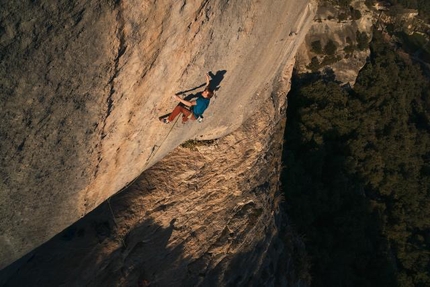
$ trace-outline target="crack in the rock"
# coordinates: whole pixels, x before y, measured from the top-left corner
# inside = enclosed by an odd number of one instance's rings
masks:
[[[159,51],[158,49],[154,56],[152,61],[149,66],[143,73],[141,76],[141,79],[143,79],[146,75],[152,68],[157,60],[160,53],[160,49]]]
[[[197,21],[199,15],[203,9],[204,9],[207,4],[208,4],[209,0],[205,0],[201,5],[197,11],[196,14],[195,21]]]
[[[119,43],[117,55],[114,60],[114,72],[112,76],[108,81],[108,85],[110,85],[110,89],[109,94],[106,100],[106,113],[102,121],[103,125],[102,123],[100,138],[100,145],[98,153],[98,162],[95,168],[94,177],[96,177],[99,171],[100,164],[103,160],[102,155],[102,148],[103,144],[102,142],[107,135],[106,127],[108,118],[111,114],[114,107],[114,101],[113,96],[116,92],[115,87],[115,80],[118,76],[121,69],[120,67],[120,61],[121,57],[126,53],[127,47],[125,39],[124,27],[125,23],[123,16],[123,11],[121,8],[120,1],[116,1],[115,6],[118,10],[118,13],[116,19],[118,24],[117,31],[117,36]]]

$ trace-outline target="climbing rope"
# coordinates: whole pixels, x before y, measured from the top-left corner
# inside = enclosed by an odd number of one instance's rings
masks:
[[[147,159],[146,162],[146,165],[149,161],[159,150],[172,131],[177,122],[179,118],[180,117],[177,117],[169,131],[165,137],[162,141],[160,145],[154,145],[153,149],[152,149],[151,153]],[[155,147],[159,147],[156,149],[155,151]]]

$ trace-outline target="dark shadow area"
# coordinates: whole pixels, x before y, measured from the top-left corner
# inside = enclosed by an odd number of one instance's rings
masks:
[[[318,74],[298,75],[294,73],[291,90],[288,96],[287,122],[283,155],[284,168],[282,178],[288,213],[298,232],[303,235],[309,258],[308,266],[312,279],[312,286],[426,286],[430,279],[429,265],[430,261],[430,242],[423,234],[430,234],[430,227],[423,218],[430,218],[430,200],[428,192],[430,185],[429,163],[422,160],[428,157],[428,145],[423,143],[430,141],[428,100],[429,82],[420,68],[405,61],[375,32],[370,48],[372,53],[369,61],[361,71],[353,88],[345,89],[332,81],[332,76],[322,77]]]
[[[122,229],[127,228],[128,220],[132,215],[132,201],[128,200],[130,196],[139,196],[124,192],[110,199],[111,207],[107,201],[86,216],[41,246],[14,263],[0,271],[0,286],[119,286],[165,286],[166,282],[175,282],[176,278],[170,278],[177,268],[174,264],[183,257],[183,250],[182,245],[176,246],[173,251],[166,247],[174,229],[175,219],[172,219],[169,226],[165,228],[156,223],[150,218],[141,219],[141,222],[130,228],[125,237],[118,234],[119,224]],[[185,259],[181,262],[186,264]]]
[[[221,86],[220,85],[227,71],[225,70],[220,70],[215,73],[214,75],[212,72],[209,73],[211,77],[211,80],[209,86],[212,90],[216,91],[220,89]]]
[[[294,76],[291,90],[288,96],[287,122],[283,155],[284,169],[281,178],[286,200],[287,212],[298,233],[303,235],[310,262],[299,263],[311,269],[302,272],[310,272],[313,286],[395,286],[394,267],[387,254],[387,240],[380,236],[382,224],[377,210],[372,210],[371,203],[361,191],[364,183],[348,172],[348,156],[347,136],[337,129],[326,126],[336,114],[324,113],[324,107],[330,103],[321,103],[320,100],[329,102],[333,94],[343,95],[341,88],[316,74],[302,77]],[[296,267],[301,259],[293,256]],[[332,90],[324,87],[331,86]]]
[[[165,114],[159,117],[158,119],[161,120],[170,116],[171,113],[166,113],[168,114]]]
[[[214,91],[215,91],[219,90],[221,86],[220,85],[227,71],[225,70],[220,70],[215,73],[214,75],[212,72],[208,72],[211,78],[209,85],[209,89],[210,88]],[[175,95],[179,95],[188,93],[204,87],[206,86],[206,82],[196,87],[190,89],[177,92]],[[187,96],[185,99],[188,100],[192,99],[194,97],[198,96],[199,93],[202,93],[200,92],[196,93],[198,94],[192,94],[191,93],[192,97]]]

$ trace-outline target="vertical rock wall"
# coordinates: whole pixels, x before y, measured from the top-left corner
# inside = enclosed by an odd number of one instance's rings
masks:
[[[295,52],[305,34],[314,13],[307,0],[297,1],[274,0],[269,3],[254,0],[236,1],[96,1],[0,1],[0,75],[1,81],[0,122],[0,269],[47,240],[93,209],[107,198],[128,184],[144,170],[153,165],[184,140],[194,137],[205,139],[220,137],[234,130],[259,107],[269,95],[272,82]],[[168,127],[158,122],[157,117],[168,112],[177,104],[171,99],[171,95],[182,90],[189,90],[202,84],[207,71],[218,72],[219,89],[206,114],[204,124],[189,123],[183,127],[173,123]]]

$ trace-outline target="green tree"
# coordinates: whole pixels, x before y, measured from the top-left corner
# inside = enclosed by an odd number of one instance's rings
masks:
[[[311,60],[310,64],[306,67],[309,69],[313,72],[317,72],[320,67],[320,63],[317,57],[313,57]]]
[[[327,55],[331,56],[335,55],[336,51],[337,51],[337,47],[335,43],[331,40],[329,40],[324,47],[324,53]]]
[[[365,32],[361,32],[357,30],[356,32],[356,36],[357,46],[360,51],[364,50],[368,48],[369,38]]]
[[[350,8],[351,12],[351,16],[353,20],[357,20],[361,19],[362,16],[360,10],[357,10],[351,7]]]
[[[370,60],[361,71],[353,90],[346,92],[330,80],[318,77],[314,74],[295,79],[289,99],[284,160],[286,167],[282,176],[290,215],[300,232],[305,235],[312,266],[311,271],[314,286],[428,286],[430,281],[429,267],[430,261],[430,208],[430,108],[429,82],[419,67],[404,60],[383,41],[381,35],[375,30],[374,38],[370,44],[371,54]]]
[[[311,51],[317,54],[322,54],[322,49],[321,42],[318,40],[316,41],[311,42]]]

